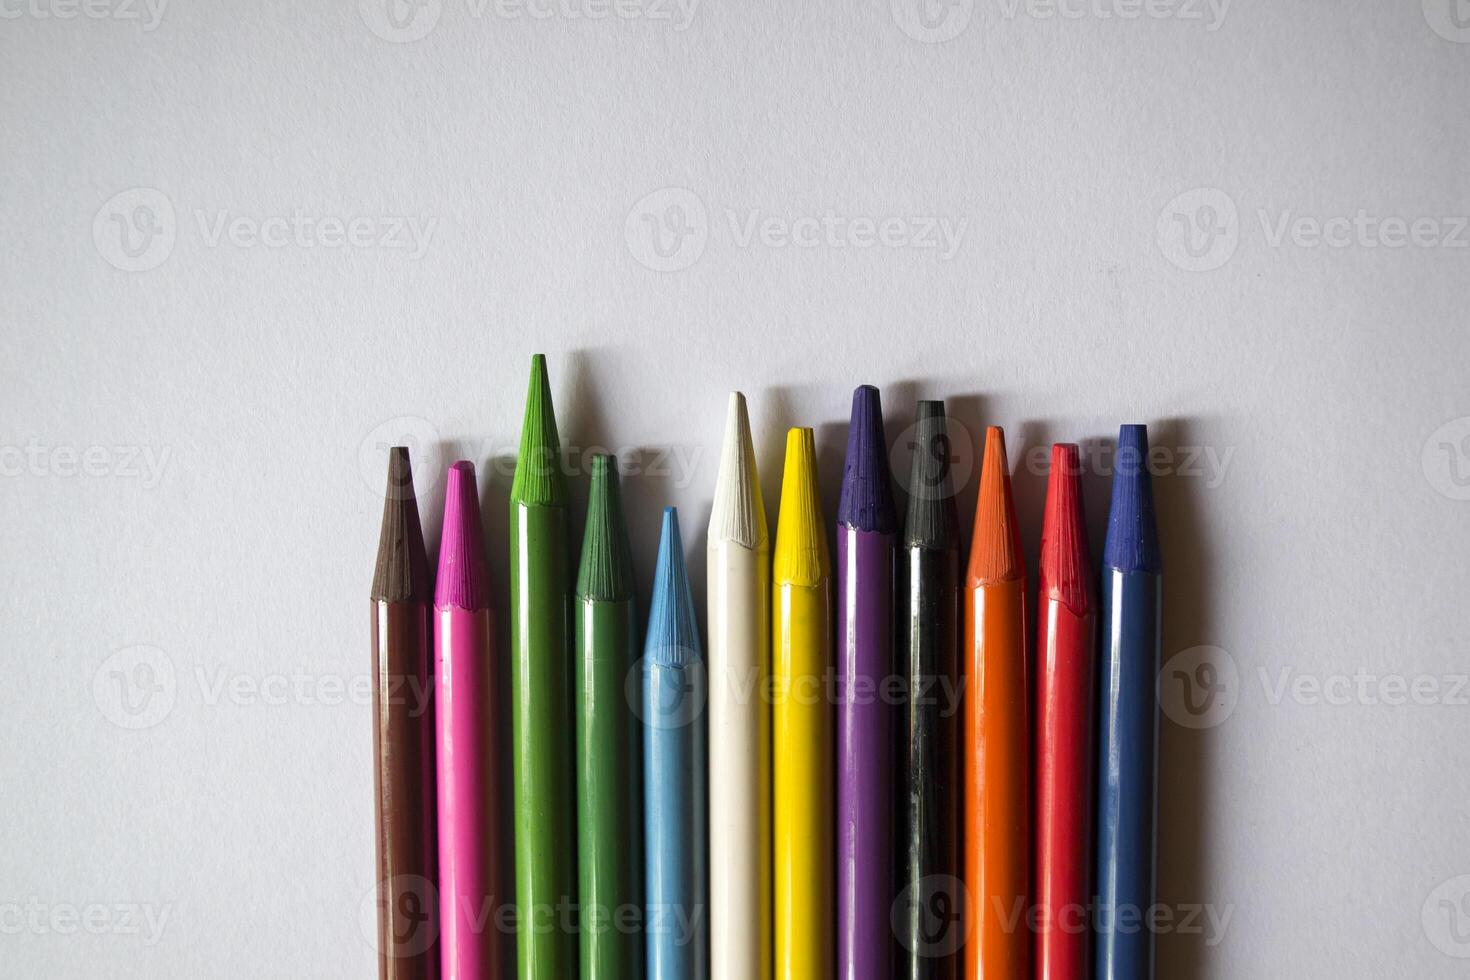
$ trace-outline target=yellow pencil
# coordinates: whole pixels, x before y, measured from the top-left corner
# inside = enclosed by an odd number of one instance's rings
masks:
[[[832,906],[832,821],[829,707],[825,685],[830,658],[831,627],[830,562],[817,485],[814,434],[810,428],[793,428],[788,431],[783,482],[773,556],[773,656],[774,680],[773,733],[776,980],[826,980],[831,974],[833,925]]]

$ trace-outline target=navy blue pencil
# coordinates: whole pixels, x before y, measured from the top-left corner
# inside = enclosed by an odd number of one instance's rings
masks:
[[[1161,560],[1150,475],[1147,470],[1148,446],[1145,425],[1124,425],[1120,431],[1104,552],[1101,591],[1101,641],[1096,875],[1097,927],[1094,975],[1097,980],[1152,980],[1154,973],[1154,936],[1146,924],[1155,895],[1157,744],[1158,722],[1156,679],[1160,664]]]
[[[646,638],[643,682],[647,971],[648,980],[702,980],[709,975],[708,931],[709,917],[705,668],[675,508],[665,508]]]

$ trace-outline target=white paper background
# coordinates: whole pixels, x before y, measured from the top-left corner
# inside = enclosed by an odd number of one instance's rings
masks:
[[[767,4],[704,0],[688,16],[664,0],[568,0],[536,8],[463,0],[401,5],[398,30],[381,4],[174,0],[160,11],[121,0],[0,0],[0,270],[0,508],[6,683],[0,686],[0,962],[12,977],[368,977],[374,961],[358,920],[373,879],[371,758],[366,599],[380,510],[381,446],[412,435],[429,529],[439,522],[433,457],[505,458],[516,444],[529,353],[548,352],[563,437],[571,447],[674,448],[678,464],[627,481],[644,586],[661,505],[684,507],[686,544],[699,555],[727,388],[749,392],[772,514],[784,426],[815,424],[828,488],[835,489],[851,386],[882,384],[895,440],[918,397],[950,397],[969,432],[1006,424],[1029,551],[1035,557],[1044,479],[1024,451],[1054,439],[1110,439],[1121,421],[1145,420],[1177,455],[1157,484],[1169,567],[1166,657],[1205,644],[1209,666],[1237,671],[1202,731],[1164,723],[1161,900],[1232,915],[1224,936],[1166,935],[1160,942],[1161,977],[1464,977],[1470,948],[1470,880],[1465,600],[1470,539],[1470,405],[1465,314],[1470,266],[1470,10],[1458,0],[1376,0],[1065,3],[1069,16],[1004,0]],[[504,587],[505,468],[485,490],[499,584]],[[381,245],[395,215],[434,222],[422,253]],[[952,256],[906,237],[925,217],[963,229]],[[318,233],[355,218],[374,243],[324,248]],[[1356,217],[1326,246],[1294,221]],[[1089,508],[1099,547],[1107,478],[1091,476]],[[853,221],[894,219],[886,245]],[[1314,705],[1312,683],[1343,695]]]

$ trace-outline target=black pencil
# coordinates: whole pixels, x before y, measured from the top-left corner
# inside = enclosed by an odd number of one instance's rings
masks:
[[[961,545],[950,468],[951,453],[942,401],[921,401],[912,449],[910,496],[899,563],[902,567],[898,613],[898,662],[907,682],[896,756],[900,764],[898,886],[906,901],[900,923],[900,980],[954,980],[958,975],[958,952],[964,937],[959,850],[962,775],[960,747],[959,660]]]

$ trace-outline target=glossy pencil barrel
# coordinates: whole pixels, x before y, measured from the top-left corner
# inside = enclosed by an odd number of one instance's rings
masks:
[[[436,609],[438,770],[441,936],[442,963],[444,980],[467,980],[500,974],[504,967],[503,951],[506,940],[496,913],[501,871],[499,850],[505,838],[498,825],[497,777],[492,705],[496,670],[493,619],[488,609],[441,608]]]
[[[965,971],[968,980],[1020,979],[1027,975],[1031,942],[1027,903],[1030,863],[1029,728],[1030,692],[1027,673],[1026,583],[1002,430],[992,426],[987,432],[967,585],[964,648],[968,656],[965,722],[966,772],[966,877],[971,925]]]
[[[775,696],[773,710],[773,741],[776,976],[782,980],[831,977],[833,866],[830,709],[827,701],[826,676],[830,659],[831,608],[827,585],[804,586],[777,583],[773,596]]]
[[[959,652],[960,614],[960,558],[957,548],[941,550],[913,544],[902,552],[904,569],[899,633],[907,691],[899,726],[897,763],[901,766],[899,845],[900,849],[899,886],[907,901],[899,924],[900,966],[896,974],[903,980],[953,980],[957,976],[963,912],[960,853],[962,766]]]
[[[840,980],[886,980],[892,975],[893,837],[892,724],[885,686],[892,672],[892,614],[894,541],[892,533],[866,532],[839,524],[837,535],[839,590],[838,620],[840,687],[837,708],[837,974]]]
[[[577,844],[572,671],[572,552],[559,445],[544,355],[535,355],[532,364],[520,448],[510,498],[511,685],[516,899],[518,908],[517,961],[520,980],[570,980],[578,975],[579,949],[575,907],[577,891]]]
[[[1081,499],[1079,452],[1075,445],[1059,444],[1053,447],[1039,565],[1035,731],[1035,855],[1033,878],[1037,914],[1033,953],[1036,980],[1085,980],[1089,967],[1093,754],[1096,642],[1096,594]]]
[[[1038,652],[1035,815],[1036,851],[1035,882],[1037,929],[1035,940],[1035,975],[1038,980],[1080,980],[1087,976],[1091,919],[1090,900],[1093,770],[1094,680],[1097,630],[1092,611],[1079,615],[1060,600],[1043,598],[1038,619]]]
[[[438,936],[434,726],[430,601],[373,601],[373,668],[378,904],[379,980],[431,980],[440,976]]]
[[[512,691],[516,875],[519,930],[517,941],[520,980],[565,980],[578,975],[577,938],[568,921],[576,894],[576,833],[571,708],[569,540],[565,507],[558,506],[511,503],[510,566],[512,610]]]
[[[1161,576],[1148,572],[1127,572],[1105,567],[1102,577],[1101,601],[1102,617],[1101,701],[1098,722],[1099,754],[1096,863],[1097,925],[1095,976],[1100,980],[1151,980],[1154,974],[1154,936],[1144,923],[1154,901],[1155,881],[1157,719],[1155,686],[1159,663]]]
[[[697,980],[708,976],[709,967],[706,666],[700,648],[675,511],[666,509],[645,649],[643,692],[647,917],[647,973],[649,980]]]
[[[1147,922],[1155,891],[1157,748],[1158,724],[1156,681],[1160,665],[1162,562],[1154,510],[1146,429],[1141,425],[1125,425],[1120,428],[1104,552],[1101,591],[1101,694],[1098,721],[1098,788],[1096,822],[1096,940],[1094,973],[1097,980],[1151,980],[1154,975],[1154,935]]]
[[[630,925],[641,918],[642,839],[641,730],[629,709],[627,684],[636,663],[636,612],[633,600],[607,601],[579,598],[576,607],[577,669],[578,813],[581,919],[581,975],[584,980],[640,980],[642,973],[642,934]]]
[[[733,541],[711,541],[707,556],[707,570],[710,690],[711,938],[712,980],[769,980],[772,968],[771,736],[768,685],[770,571],[769,548],[750,549]]]
[[[833,825],[831,749],[831,715],[826,682],[831,663],[832,614],[826,536],[816,485],[814,437],[811,429],[792,429],[788,433],[780,513],[773,552],[773,718],[775,974],[778,980],[827,980],[833,975]]]
[[[969,890],[971,924],[966,976],[971,980],[1025,977],[1029,943],[1026,902],[1029,870],[1028,827],[1029,823],[1027,719],[1029,694],[1025,672],[1024,581],[1017,579],[969,589],[965,648],[970,654],[966,709],[965,746],[968,753],[966,792],[966,879]]]

